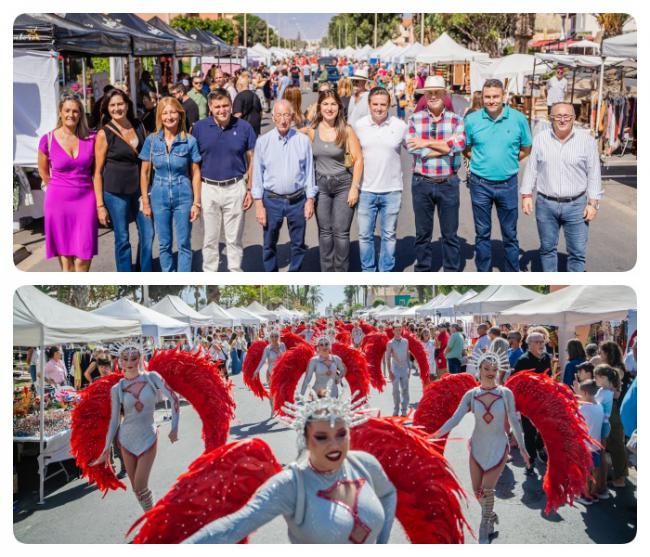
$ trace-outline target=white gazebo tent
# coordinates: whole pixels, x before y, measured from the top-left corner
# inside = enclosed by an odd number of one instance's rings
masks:
[[[115,319],[97,315],[64,304],[50,297],[32,286],[22,286],[15,291],[13,302],[13,346],[23,346],[40,347],[40,378],[39,382],[40,404],[39,451],[39,474],[40,478],[39,495],[39,504],[44,502],[45,463],[44,458],[45,441],[44,412],[44,385],[45,347],[57,344],[100,341],[132,336],[139,336],[143,333],[140,324],[134,320]]]
[[[582,40],[570,44],[566,47],[570,54],[598,54],[600,51],[600,45],[595,42],[587,40]]]
[[[241,325],[248,326],[254,326],[258,327],[262,324],[268,322],[268,319],[249,310],[242,308],[232,307],[234,308],[228,308],[227,311],[240,321]]]
[[[438,304],[437,311],[441,316],[448,317],[452,317],[454,314],[454,306],[462,299],[464,295],[457,291],[452,290],[445,299]]]
[[[288,309],[281,305],[274,311],[277,315],[279,320],[283,322],[290,322],[297,318],[299,318],[299,314]]]
[[[461,64],[479,59],[484,59],[489,57],[487,53],[480,52],[471,50],[461,45],[455,41],[445,32],[432,43],[419,52],[415,58],[418,63],[429,64]]]
[[[406,49],[394,56],[393,61],[397,63],[404,64],[415,61],[416,57],[425,47],[418,42],[416,42],[406,47]]]
[[[151,309],[178,320],[184,322],[193,327],[208,325],[210,324],[210,317],[196,311],[179,297],[174,295],[168,295],[152,306]]]
[[[441,293],[425,304],[416,310],[416,314],[418,317],[431,316],[437,315],[435,309],[439,303],[445,299],[447,296]]]
[[[278,321],[278,315],[274,312],[269,310],[260,303],[256,301],[252,301],[245,309],[252,312],[257,315],[261,316],[270,321]]]
[[[200,310],[199,313],[209,317],[211,325],[219,327],[228,327],[241,326],[242,324],[241,320],[229,311],[214,302],[212,302]]]
[[[540,299],[542,295],[525,287],[517,285],[494,285],[489,286],[477,295],[462,303],[455,306],[456,313],[462,313],[476,315],[493,315],[526,301]]]
[[[408,319],[416,318],[417,317],[417,313],[416,312],[423,304],[413,306],[409,307],[401,313],[400,317],[402,317]]]
[[[604,40],[602,46],[602,55],[637,59],[637,31],[626,33],[621,35],[609,38]]]
[[[472,289],[464,294],[454,305],[454,315],[457,316],[464,315],[464,313],[459,311],[459,307],[466,302],[470,300],[477,295],[477,292]]]
[[[190,327],[185,323],[139,304],[127,298],[123,298],[112,303],[106,305],[92,312],[97,315],[111,317],[120,319],[125,318],[137,321],[141,324],[143,336],[152,336],[156,345],[159,346],[163,336],[181,335],[185,334],[189,340],[191,337]]]
[[[583,285],[581,286],[568,286],[540,298],[511,307],[499,313],[499,322],[520,323],[546,325],[558,327],[560,362],[563,366],[564,349],[569,339],[573,338],[576,326],[589,325],[600,321],[624,320],[630,310],[635,310],[637,306],[635,291],[627,286],[615,285]]]
[[[486,79],[491,78],[499,79],[505,82],[507,79],[507,92],[513,94],[524,94],[524,83],[525,77],[533,75],[536,69],[536,56],[527,54],[512,54],[504,57],[490,60],[484,59],[472,62],[470,66],[470,84],[472,93],[481,90]]]

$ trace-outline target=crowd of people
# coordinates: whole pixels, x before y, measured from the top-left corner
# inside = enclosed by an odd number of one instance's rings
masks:
[[[339,82],[331,82],[324,66],[318,78],[318,100],[303,111],[302,92],[310,82],[306,74],[295,73],[291,60],[270,68],[240,69],[231,77],[215,66],[207,75],[184,75],[168,88],[168,96],[157,97],[146,79],[141,80],[137,108],[124,88],[108,86],[94,108],[90,127],[81,101],[72,95],[61,98],[57,128],[42,137],[39,144],[39,171],[45,191],[45,255],[58,258],[64,271],[88,271],[98,248],[98,225],[113,227],[116,271],[153,271],[153,241],[157,237],[161,271],[190,271],[192,267],[192,225],[202,218],[204,233],[202,251],[204,272],[220,269],[220,244],[223,227],[228,271],[242,271],[244,214],[252,208],[262,229],[264,271],[278,271],[277,243],[286,219],[290,241],[290,271],[301,271],[306,252],[305,235],[308,220],[316,216],[321,271],[346,272],[350,267],[350,230],[357,211],[361,271],[394,272],[398,220],[405,186],[401,158],[403,148],[412,156],[412,215],[415,225],[415,271],[433,270],[433,232],[436,207],[442,242],[442,266],[445,271],[462,271],[459,228],[461,165],[469,160],[467,179],[474,217],[476,270],[492,271],[492,206],[496,206],[504,246],[506,271],[520,271],[517,231],[520,204],[524,216],[535,212],[543,271],[557,271],[559,232],[564,228],[570,271],[584,271],[589,224],[596,216],[603,193],[597,144],[586,131],[576,128],[574,106],[560,98],[550,108],[551,125],[533,136],[525,116],[508,105],[502,81],[489,79],[464,116],[454,113],[449,87],[441,75],[396,75],[380,65],[345,64]],[[260,136],[263,111],[271,111],[274,128]],[[137,255],[132,254],[129,226],[135,220],[137,231]],[[379,222],[380,254],[375,254],[375,229]],[[519,184],[520,163],[529,158],[523,181]],[[395,104],[398,116],[389,113]]]

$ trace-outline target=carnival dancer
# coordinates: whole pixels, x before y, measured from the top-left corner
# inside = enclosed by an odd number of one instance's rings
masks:
[[[364,330],[360,327],[358,319],[353,322],[353,327],[350,331],[353,343],[355,348],[359,348],[363,339],[364,335]]]
[[[494,524],[499,522],[494,509],[494,497],[496,484],[506,464],[509,452],[508,421],[512,428],[522,456],[528,467],[529,456],[525,448],[521,423],[516,411],[515,400],[512,391],[506,387],[497,384],[498,375],[509,367],[507,353],[500,351],[489,351],[481,354],[476,362],[480,385],[466,392],[452,417],[432,435],[437,439],[450,432],[469,411],[475,414],[475,425],[470,441],[470,453],[469,462],[472,487],[481,507],[482,512],[479,533],[479,543],[488,543],[494,531]]]
[[[280,333],[276,330],[270,331],[270,343],[265,348],[258,366],[254,374],[254,378],[258,377],[262,368],[266,363],[267,368],[266,369],[265,382],[267,386],[269,383],[272,370],[278,357],[287,350],[286,345],[280,341]]]
[[[312,322],[308,322],[303,330],[299,333],[298,334],[304,338],[307,342],[311,342],[313,336],[314,336],[315,332],[312,326]]]
[[[131,484],[137,499],[145,512],[153,506],[153,495],[148,486],[150,473],[156,456],[158,432],[154,419],[154,413],[158,391],[171,401],[172,418],[169,439],[174,444],[178,439],[179,411],[179,399],[156,371],[142,371],[143,350],[135,344],[128,344],[117,348],[114,352],[118,357],[124,376],[111,389],[111,417],[105,445],[101,454],[91,465],[109,464],[112,443],[117,434],[123,461]]]
[[[316,345],[317,353],[309,362],[306,374],[301,387],[301,395],[305,394],[314,376],[315,380],[312,388],[316,393],[325,388],[328,389],[329,395],[335,398],[339,396],[339,388],[346,373],[346,367],[340,357],[331,353],[332,343],[331,338],[327,335],[319,338]]]
[[[387,356],[387,365],[389,378],[393,386],[393,403],[394,401],[393,415],[398,416],[401,408],[401,416],[406,416],[408,410],[409,400],[409,381],[410,377],[409,358],[409,350],[408,341],[402,337],[401,326],[394,326],[394,337],[388,343],[386,352]]]

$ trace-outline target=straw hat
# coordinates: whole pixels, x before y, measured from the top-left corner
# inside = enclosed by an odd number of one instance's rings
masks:
[[[425,81],[424,87],[415,90],[415,92],[420,93],[424,93],[430,90],[441,89],[445,90],[447,89],[445,81],[443,77],[436,75],[428,76]]]
[[[362,80],[369,81],[368,70],[367,68],[358,68],[355,72],[350,78],[352,80]]]

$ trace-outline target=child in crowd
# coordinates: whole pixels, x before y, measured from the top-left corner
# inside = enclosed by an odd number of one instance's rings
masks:
[[[594,375],[595,381],[599,388],[594,398],[603,408],[604,415],[601,432],[601,445],[605,447],[608,435],[610,434],[611,428],[609,420],[612,412],[615,393],[620,387],[620,380],[617,371],[613,368],[605,364],[600,364],[594,370]],[[601,459],[598,486],[598,499],[609,499],[609,492],[607,488],[607,477],[608,467],[604,448],[599,451]]]
[[[595,397],[600,389],[594,380],[586,380],[581,382],[579,386],[580,398],[580,411],[588,427],[589,434],[592,439],[600,444],[602,428],[604,421],[604,410],[601,404],[595,401]],[[586,443],[591,452],[593,465],[591,477],[585,486],[583,495],[575,499],[586,506],[599,501],[598,487],[599,483],[601,456],[601,446],[594,443]]]

